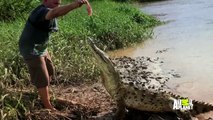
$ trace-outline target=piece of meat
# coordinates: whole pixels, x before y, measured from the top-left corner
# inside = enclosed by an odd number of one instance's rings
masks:
[[[92,8],[89,2],[87,0],[87,11],[89,16],[92,16]]]

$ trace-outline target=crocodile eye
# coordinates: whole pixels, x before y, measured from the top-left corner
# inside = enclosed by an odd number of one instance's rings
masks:
[[[135,84],[133,82],[129,82],[129,85],[132,86]]]
[[[155,89],[155,87],[153,86],[150,88]]]
[[[136,87],[133,88],[136,90],[138,90],[138,88]]]

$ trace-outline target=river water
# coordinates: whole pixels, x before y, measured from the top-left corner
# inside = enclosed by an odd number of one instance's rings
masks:
[[[213,103],[213,14],[213,0],[170,0],[168,1],[148,3],[144,3],[139,6],[143,12],[153,15],[163,21],[167,21],[169,23],[156,27],[154,30],[154,37],[134,47],[123,50],[114,51],[113,53],[109,53],[111,57],[128,56],[132,57],[143,56],[158,57],[164,61],[162,68],[166,71],[173,70],[179,77],[171,79],[168,84],[172,88],[178,93],[185,96],[189,96],[191,98]]]

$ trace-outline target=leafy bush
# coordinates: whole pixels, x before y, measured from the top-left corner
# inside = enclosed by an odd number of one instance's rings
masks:
[[[8,21],[9,20],[13,20],[18,17],[22,17],[24,12],[28,11],[29,10],[34,6],[39,3],[39,0],[1,0],[0,3],[0,20]]]
[[[127,4],[120,4],[112,2],[101,2],[103,3],[98,3],[94,4],[96,9],[94,11],[94,16],[87,20],[86,21],[87,30],[89,30],[90,36],[93,36],[97,41],[99,45],[102,49],[111,50],[113,50],[126,47],[132,44],[140,42],[146,39],[152,35],[152,31],[150,28],[155,26],[159,24],[161,22],[152,17],[144,14],[140,11],[132,6]],[[103,8],[106,6],[111,6],[109,7]]]

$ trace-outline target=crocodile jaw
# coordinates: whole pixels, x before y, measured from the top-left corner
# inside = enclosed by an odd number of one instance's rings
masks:
[[[120,82],[119,82],[120,80],[119,75],[116,71],[113,66],[113,64],[112,62],[106,54],[96,46],[91,38],[88,39],[89,47],[93,53],[96,60],[97,64],[101,70],[101,75],[103,84],[106,89],[111,96],[115,99],[118,97],[119,88],[120,86]]]

